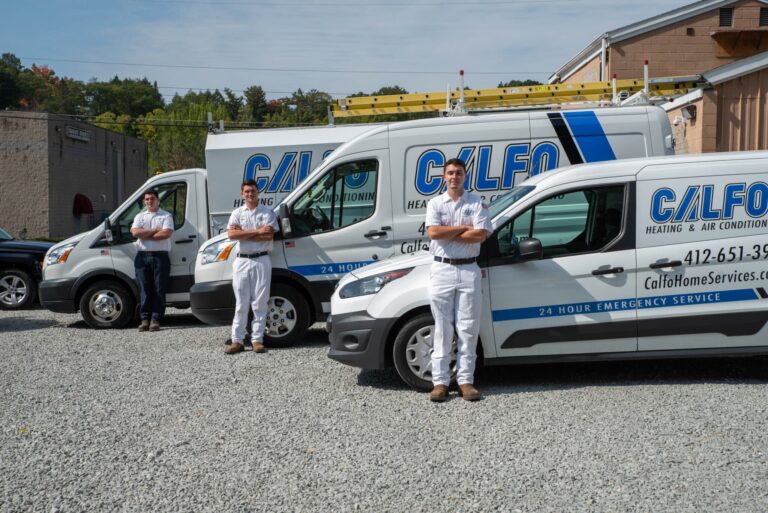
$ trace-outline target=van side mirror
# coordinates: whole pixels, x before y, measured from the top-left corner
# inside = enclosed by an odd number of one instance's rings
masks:
[[[104,222],[104,235],[106,240],[109,245],[113,245],[115,242],[116,237],[115,237],[111,223],[110,219],[107,217]]]
[[[292,233],[290,214],[290,210],[287,204],[281,203],[278,208],[278,215],[280,223],[281,231],[284,238],[290,237]]]
[[[543,250],[540,239],[531,238],[523,240],[518,243],[518,256],[524,261],[543,259]]]

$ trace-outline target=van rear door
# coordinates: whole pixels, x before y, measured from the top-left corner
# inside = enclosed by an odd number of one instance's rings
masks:
[[[639,348],[643,351],[729,348],[767,345],[768,303],[768,229],[768,186],[765,182],[765,159],[746,158],[736,159],[732,156],[716,160],[648,166],[639,175],[637,197],[639,218],[637,227],[638,259],[637,289],[638,293]]]

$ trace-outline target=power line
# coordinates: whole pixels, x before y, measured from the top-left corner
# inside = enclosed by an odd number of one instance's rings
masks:
[[[117,66],[149,67],[158,68],[188,69],[244,71],[279,72],[321,73],[373,74],[395,74],[418,75],[456,75],[458,70],[447,71],[429,70],[370,70],[348,69],[308,68],[282,68],[260,67],[225,66],[182,65],[170,64],[142,63],[135,63],[111,61],[94,61],[40,57],[21,57],[21,59],[84,64],[91,64]],[[551,71],[474,71],[465,69],[465,73],[471,75],[529,74],[551,74]]]

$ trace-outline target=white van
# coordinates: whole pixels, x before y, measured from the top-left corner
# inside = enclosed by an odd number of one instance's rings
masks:
[[[467,187],[490,202],[508,192],[525,179],[563,165],[674,153],[671,129],[666,113],[657,106],[564,111],[533,111],[431,119],[396,123],[375,128],[339,147],[302,185],[286,197],[278,209],[282,229],[272,254],[273,275],[266,336],[267,343],[286,344],[300,339],[311,322],[324,320],[330,309],[330,298],[336,282],[347,272],[395,255],[411,253],[427,246],[424,223],[425,203],[443,190],[442,167],[448,158],[461,157],[468,166]],[[232,319],[234,300],[231,283],[234,242],[221,235],[202,246],[195,268],[195,283],[191,292],[191,310],[199,319],[212,324],[228,324]]]
[[[240,185],[244,179],[253,178],[264,187],[260,200],[265,205],[276,205],[334,149],[342,143],[371,129],[373,125],[345,125],[335,127],[277,129],[209,134],[206,145],[207,169],[191,169],[164,173],[150,179],[109,216],[104,225],[70,238],[52,247],[46,255],[40,292],[42,306],[56,312],[74,313],[79,310],[88,325],[95,328],[115,328],[123,326],[133,318],[138,295],[133,262],[136,250],[130,227],[134,217],[143,207],[142,199],[144,191],[151,188],[158,190],[162,207],[173,215],[176,228],[172,237],[171,274],[166,300],[169,306],[188,307],[196,256],[201,243],[222,230],[231,211],[241,204]]]
[[[479,351],[486,365],[541,362],[696,356],[768,354],[768,151],[638,159],[569,167],[532,178],[490,206],[494,232],[482,246],[479,264],[482,270],[482,312]],[[433,328],[427,289],[432,256],[425,251],[372,265],[345,275],[332,297],[330,358],[361,368],[382,368],[394,365],[404,381],[417,389],[431,388],[431,339]]]

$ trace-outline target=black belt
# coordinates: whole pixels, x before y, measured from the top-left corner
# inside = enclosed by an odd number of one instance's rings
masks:
[[[435,256],[434,261],[448,264],[453,265],[459,265],[475,263],[477,259],[476,257],[457,259],[444,258]]]
[[[151,255],[168,254],[168,251],[147,251],[141,250],[137,252],[143,254]]]
[[[236,257],[243,258],[247,258],[251,259],[258,258],[262,256],[268,255],[268,251],[263,251],[265,252],[262,252],[251,254],[238,253]]]

